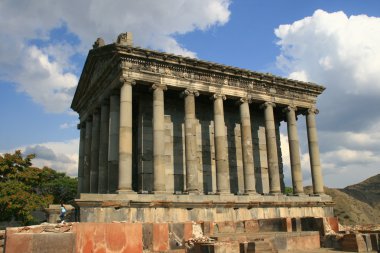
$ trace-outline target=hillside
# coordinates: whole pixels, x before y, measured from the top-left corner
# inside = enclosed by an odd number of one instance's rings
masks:
[[[345,188],[340,191],[342,191],[351,196],[370,205],[378,210],[380,210],[380,174],[378,174],[374,176],[367,179],[360,183],[354,185],[348,186]]]
[[[336,204],[334,210],[335,215],[338,216],[340,223],[345,225],[364,224],[380,224],[380,173],[359,183],[354,185],[348,186],[343,189],[325,188],[325,192],[333,198],[333,200]],[[312,191],[311,187],[305,187],[305,193],[311,193]]]

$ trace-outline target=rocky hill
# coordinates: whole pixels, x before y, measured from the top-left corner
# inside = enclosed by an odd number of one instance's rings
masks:
[[[336,203],[335,212],[342,224],[380,224],[380,173],[357,184],[345,187],[344,189],[327,189],[327,194],[331,195]]]
[[[326,188],[325,189],[326,194],[330,195],[335,203],[334,212],[336,216],[338,216],[340,223],[345,225],[366,224],[380,224],[380,174],[379,174],[364,180],[364,181],[354,185],[348,186],[342,189]],[[311,187],[306,187],[305,192],[311,192]]]

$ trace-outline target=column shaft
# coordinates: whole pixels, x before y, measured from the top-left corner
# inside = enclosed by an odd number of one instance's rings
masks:
[[[296,115],[295,116],[296,107],[289,106],[283,110],[286,112],[287,124],[288,138],[290,158],[291,169],[291,173],[293,186],[293,194],[303,194],[303,182],[301,166],[300,157],[300,151],[298,133]]]
[[[91,150],[91,161],[90,182],[90,192],[93,193],[97,193],[98,191],[98,184],[99,156],[99,152],[100,130],[100,116],[98,111],[97,111],[93,113],[92,135]]]
[[[254,165],[253,150],[252,143],[251,122],[250,117],[249,104],[247,99],[240,99],[240,108],[241,130],[241,140],[243,160],[244,180],[244,189],[245,193],[251,194],[256,193]]]
[[[280,193],[281,191],[280,181],[279,168],[277,148],[276,134],[274,118],[273,108],[275,104],[270,102],[266,102],[263,106],[264,110],[265,124],[266,139],[267,153],[268,166],[270,186],[270,193],[273,194]]]
[[[316,125],[315,116],[319,111],[316,109],[309,109],[306,115],[307,131],[309,151],[310,162],[314,194],[324,194],[324,186],[320,162],[319,149],[317,131]]]
[[[199,191],[198,175],[197,162],[197,154],[196,137],[195,114],[195,96],[200,95],[195,91],[187,90],[183,92],[184,97],[185,97],[184,101],[185,105],[185,145],[186,167],[186,191],[190,193],[198,193]]]
[[[153,191],[156,193],[162,193],[166,191],[165,183],[166,177],[165,172],[164,143],[165,132],[164,111],[164,90],[167,88],[164,86],[154,85],[152,86],[153,92],[153,158],[154,180]]]
[[[217,189],[217,193],[222,194],[230,194],[229,177],[229,173],[227,164],[227,160],[226,134],[224,116],[223,100],[226,99],[224,95],[218,94],[213,95],[214,103],[214,141],[215,155],[216,169]]]
[[[92,132],[92,120],[87,120],[86,123],[85,138],[85,142],[84,153],[85,151],[84,160],[84,171],[83,188],[83,192],[85,193],[89,193],[90,191],[90,181],[91,161],[91,152]]]
[[[83,122],[79,124],[78,127],[80,130],[80,135],[79,152],[78,171],[78,190],[77,197],[80,197],[80,193],[83,193],[84,191],[84,163],[85,149],[85,145],[86,129],[85,122]]]
[[[123,81],[123,84],[120,91],[120,120],[119,143],[119,177],[118,192],[132,192],[132,82]]]
[[[109,127],[109,134],[108,157],[108,193],[113,193],[117,190],[118,186],[118,179],[119,171],[118,173],[119,163],[119,142],[120,112],[120,95],[110,95],[110,104]]]
[[[100,125],[100,136],[99,159],[99,173],[98,192],[101,193],[107,193],[108,185],[108,159],[109,127],[109,102],[108,100],[101,106]]]

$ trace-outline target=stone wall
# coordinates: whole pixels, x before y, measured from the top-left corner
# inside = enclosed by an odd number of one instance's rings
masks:
[[[21,252],[26,253],[58,253],[62,252],[69,253],[79,252],[83,253],[92,252],[130,252],[139,253],[160,252],[195,253],[210,252],[203,250],[213,249],[215,253],[222,252],[239,252],[239,248],[257,246],[262,242],[266,242],[271,247],[276,250],[287,250],[316,249],[320,247],[319,232],[305,232],[301,226],[299,230],[292,230],[292,218],[281,218],[279,219],[252,220],[213,222],[187,222],[151,223],[147,222],[139,223],[116,222],[112,223],[69,223],[61,225],[48,224],[36,226],[13,228],[6,228],[5,253]]]

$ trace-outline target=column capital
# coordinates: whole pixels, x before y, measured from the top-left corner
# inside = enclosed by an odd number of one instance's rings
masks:
[[[290,105],[288,106],[284,108],[283,108],[282,112],[286,113],[291,111],[295,111],[293,112],[297,111],[298,108],[296,106]]]
[[[119,82],[123,85],[124,84],[128,84],[132,86],[136,84],[136,81],[134,80],[129,79],[123,76],[122,76],[119,78]]]
[[[250,95],[245,96],[247,97],[242,97],[237,100],[236,103],[238,105],[245,103],[251,103],[252,101],[252,99]]]
[[[165,91],[167,90],[167,86],[166,85],[154,83],[151,87],[151,90],[161,89],[161,90]]]
[[[222,100],[226,100],[226,96],[224,94],[220,93],[217,93],[213,94],[210,98],[211,100],[215,100],[221,98]]]
[[[275,108],[276,106],[277,105],[273,102],[264,102],[261,106],[260,104],[260,109],[264,109],[270,106],[270,107]]]
[[[183,91],[182,91],[180,95],[180,97],[185,97],[190,95],[191,96],[195,96],[195,97],[199,96],[199,92],[197,90],[191,89],[187,89]]]
[[[318,114],[319,112],[319,110],[317,108],[313,107],[308,109],[307,110],[307,114]]]

